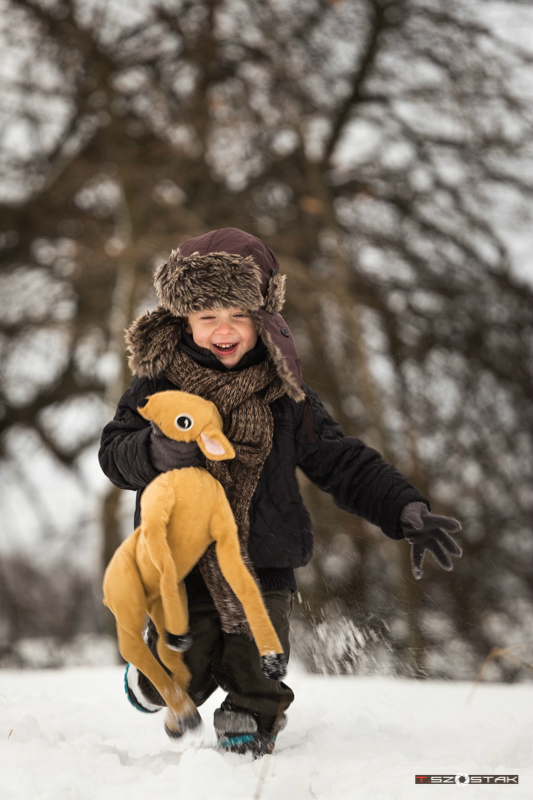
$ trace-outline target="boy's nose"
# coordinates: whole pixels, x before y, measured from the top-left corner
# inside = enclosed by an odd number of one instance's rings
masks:
[[[231,323],[228,321],[222,321],[218,324],[217,328],[217,332],[220,333],[227,333],[231,332],[232,328]]]

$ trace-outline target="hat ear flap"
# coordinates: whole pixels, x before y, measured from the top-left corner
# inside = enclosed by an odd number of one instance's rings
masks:
[[[286,275],[280,273],[276,270],[272,270],[271,276],[267,288],[264,300],[263,308],[267,313],[274,314],[280,313],[285,303],[285,293]]]

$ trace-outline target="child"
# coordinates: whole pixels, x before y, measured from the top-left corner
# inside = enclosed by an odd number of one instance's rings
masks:
[[[269,614],[288,658],[290,613],[296,585],[294,569],[306,565],[312,556],[312,524],[301,498],[295,472],[298,466],[315,484],[332,495],[339,506],[376,524],[391,538],[410,541],[413,573],[419,579],[426,548],[444,569],[452,570],[451,555],[458,557],[462,551],[450,535],[462,529],[457,521],[430,514],[426,499],[380,455],[357,438],[346,437],[312,390],[303,384],[299,360],[292,335],[281,314],[286,280],[272,251],[257,238],[237,229],[225,228],[185,241],[156,272],[155,283],[160,305],[134,322],[127,334],[133,381],[119,403],[115,417],[104,429],[99,456],[102,469],[118,488],[138,490],[135,525],[139,525],[139,498],[146,485],[161,472],[184,466],[203,465],[222,482],[235,517],[244,554],[260,585]],[[261,673],[255,643],[249,638],[242,608],[223,579],[211,548],[186,580],[193,643],[184,658],[191,673],[189,695],[200,706],[219,685],[228,695],[215,714],[215,727],[220,748],[262,756],[282,727],[294,693],[285,683],[272,681]],[[224,431],[237,453],[232,462],[206,462],[196,445],[171,442],[138,414],[137,407],[147,395],[178,388],[214,401],[224,421]],[[165,703],[145,677],[139,673],[135,684],[128,684],[129,699],[142,710],[156,710]],[[156,655],[157,633],[150,621],[145,636],[150,647]]]

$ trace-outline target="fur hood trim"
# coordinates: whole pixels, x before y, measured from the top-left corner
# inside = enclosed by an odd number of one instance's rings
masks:
[[[163,308],[158,307],[154,311],[145,313],[134,322],[126,332],[125,338],[127,347],[129,351],[128,363],[133,375],[143,376],[153,379],[160,373],[164,373],[170,364],[178,342],[181,337],[184,326],[184,320],[174,316]]]

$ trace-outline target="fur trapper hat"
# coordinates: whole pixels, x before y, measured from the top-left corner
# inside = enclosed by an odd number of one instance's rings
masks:
[[[154,376],[169,365],[189,314],[207,308],[234,306],[251,312],[261,338],[268,350],[289,396],[296,400],[303,400],[301,365],[291,331],[280,313],[284,305],[286,276],[281,274],[279,262],[273,252],[257,237],[235,228],[224,228],[187,240],[171,253],[168,261],[156,270],[154,282],[160,305],[155,311],[145,314],[133,323],[125,336],[130,352],[129,364],[134,374]]]

